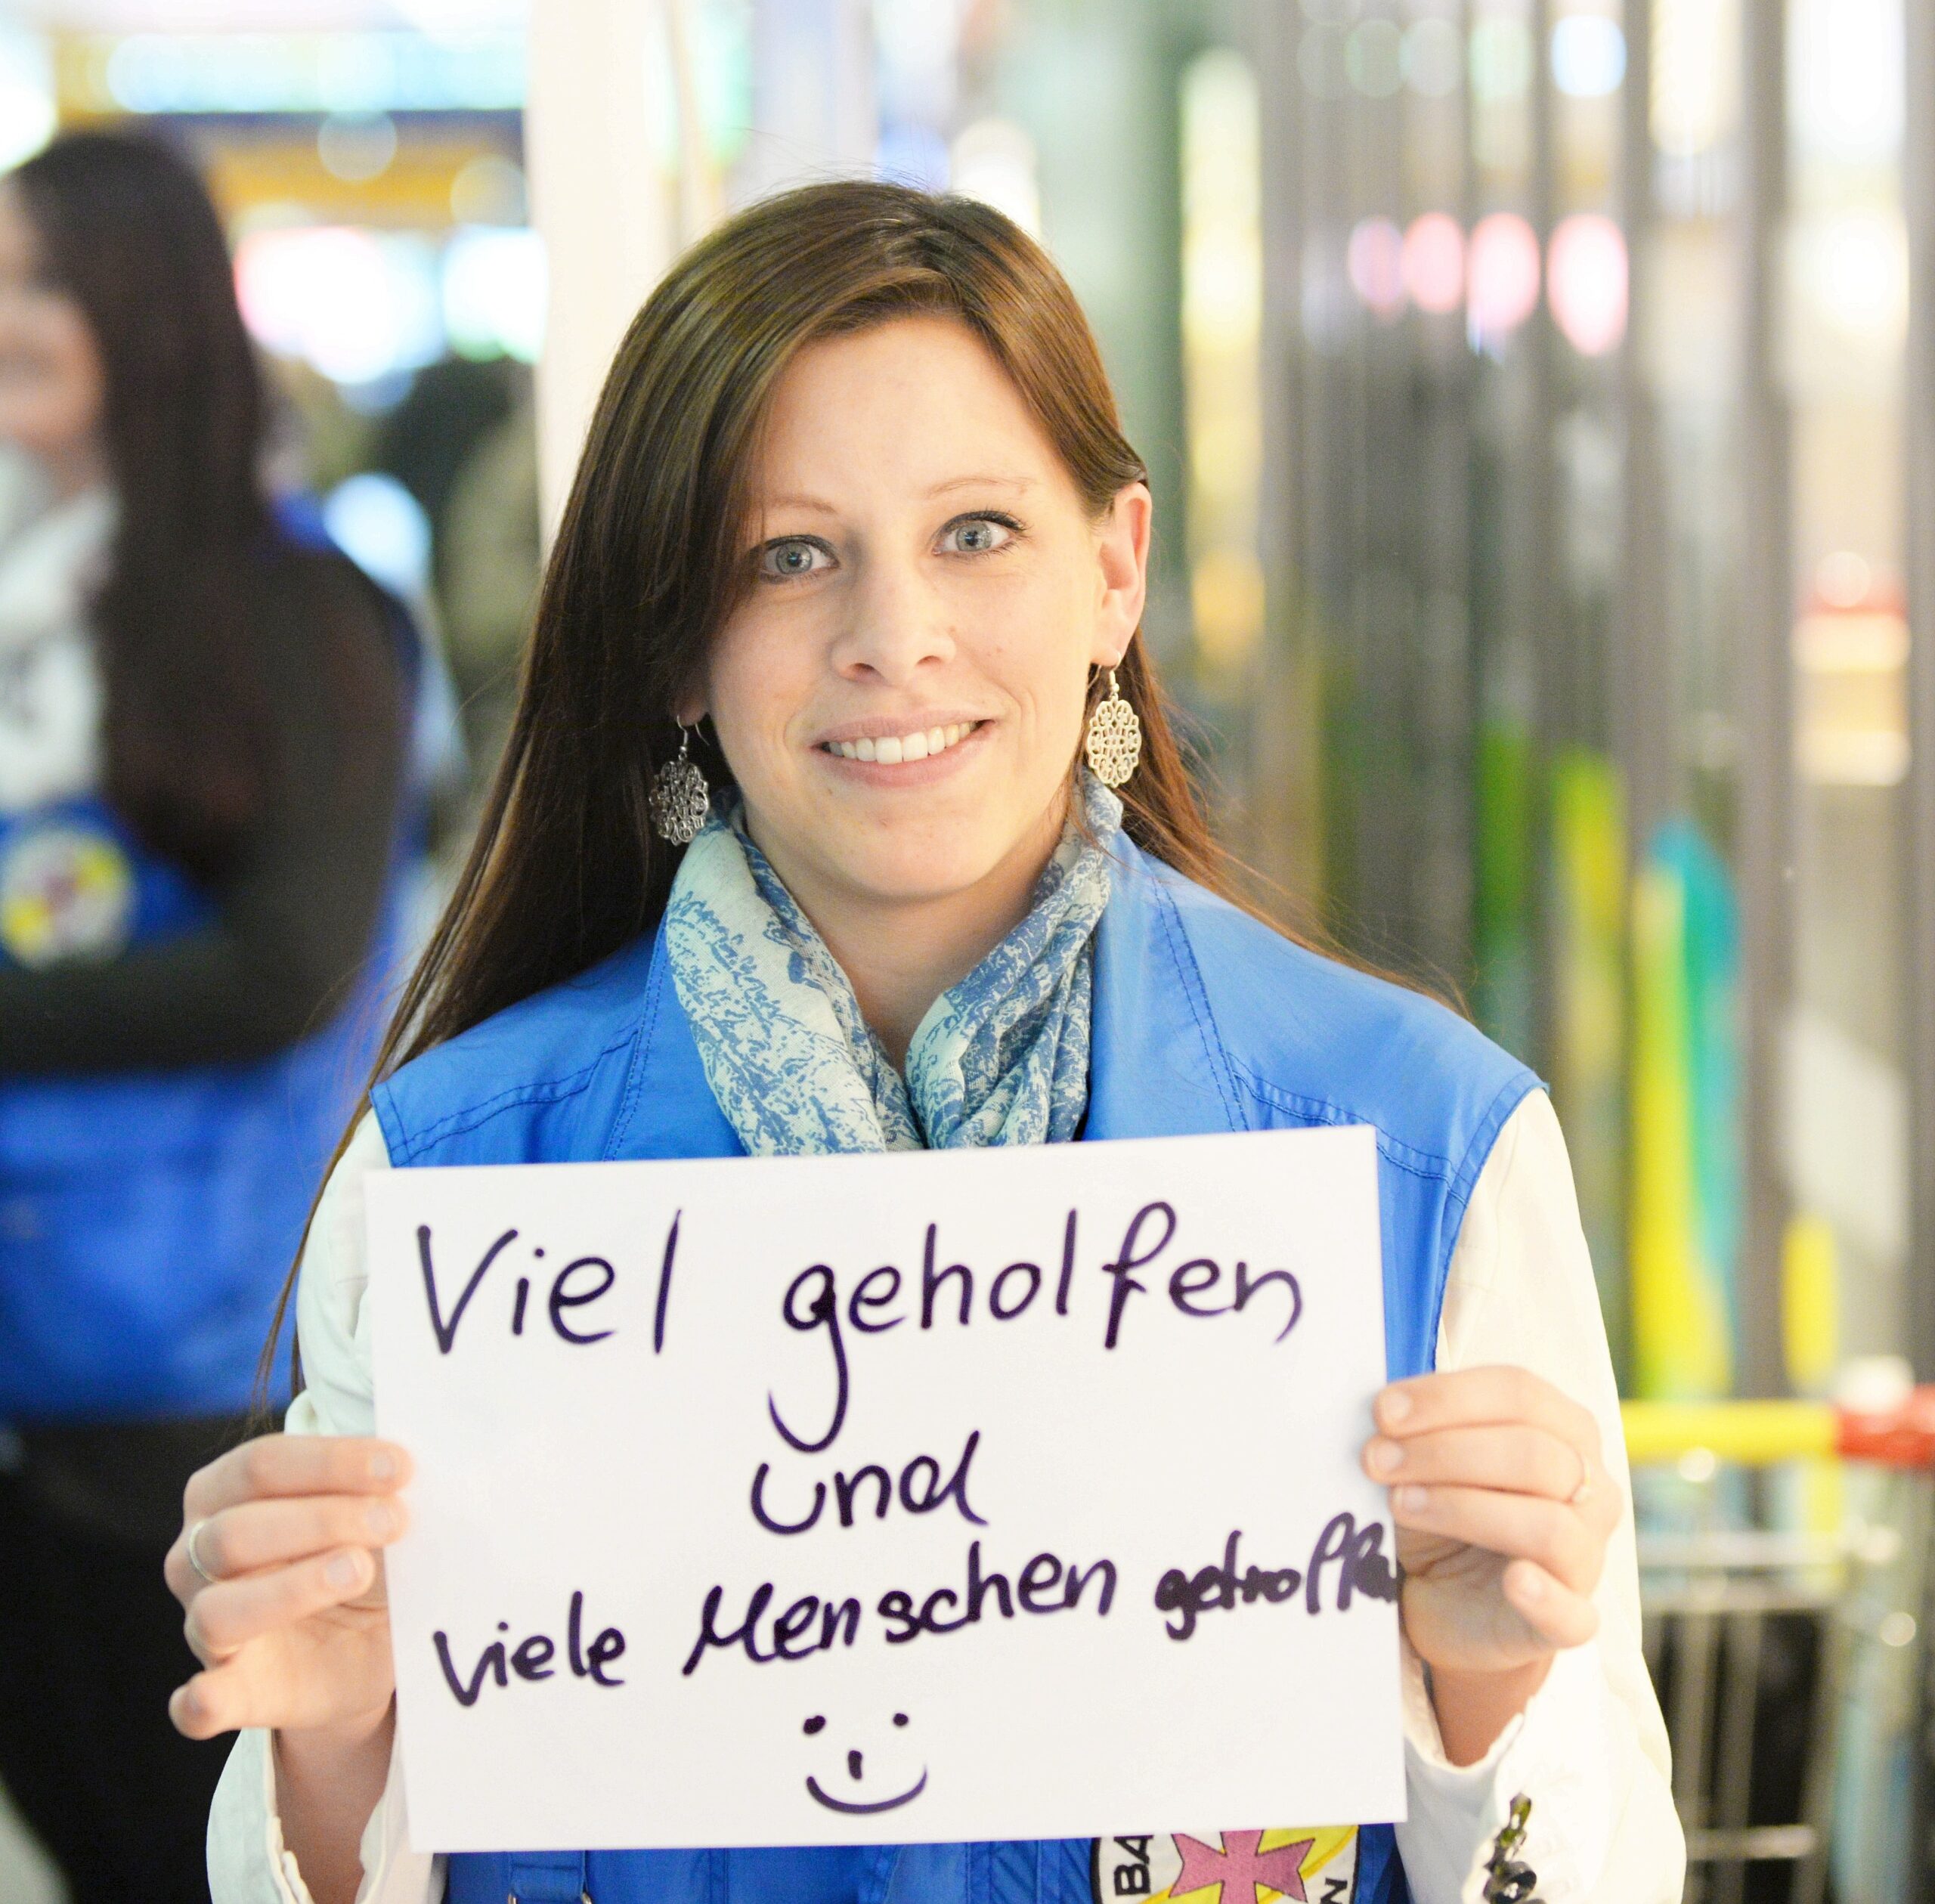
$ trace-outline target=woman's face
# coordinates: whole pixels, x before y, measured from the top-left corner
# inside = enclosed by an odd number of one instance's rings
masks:
[[[749,830],[806,907],[940,899],[1031,881],[1059,837],[1091,667],[1117,664],[1137,628],[1144,599],[1150,505],[1145,486],[1129,485],[1095,522],[1057,454],[1003,371],[966,326],[942,317],[904,318],[808,347],[780,381],[755,471],[746,560],[754,577],[746,598],[715,639],[703,696],[678,711],[689,723],[708,712],[747,805]]]
[[[76,300],[45,280],[39,237],[14,187],[0,182],[0,441],[11,442],[50,467],[59,484],[89,466],[97,450],[104,404],[104,378],[91,330]]]

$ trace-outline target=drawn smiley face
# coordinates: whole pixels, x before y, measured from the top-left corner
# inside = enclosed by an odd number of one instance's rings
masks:
[[[872,1815],[892,1810],[912,1801],[924,1790],[928,1775],[924,1766],[916,1782],[894,1795],[876,1798],[865,1797],[859,1790],[849,1797],[835,1797],[826,1791],[810,1773],[804,1780],[807,1793],[822,1806],[847,1815]],[[847,1775],[856,1788],[864,1786],[865,1756],[859,1749],[849,1749],[845,1755]],[[804,1722],[802,1730],[810,1738],[825,1729],[825,1717],[816,1714]],[[896,1711],[892,1720],[896,1729],[903,1729],[909,1724],[908,1714]]]

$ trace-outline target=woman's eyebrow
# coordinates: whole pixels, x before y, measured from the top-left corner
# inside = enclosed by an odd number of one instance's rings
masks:
[[[931,498],[961,488],[998,486],[1024,491],[1036,487],[1033,479],[1015,475],[995,473],[974,473],[946,479],[930,488],[925,494]]]

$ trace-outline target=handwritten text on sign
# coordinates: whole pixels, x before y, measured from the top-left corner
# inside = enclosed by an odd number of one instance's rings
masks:
[[[379,1428],[413,1453],[413,1527],[388,1566],[411,1834],[420,1848],[448,1850],[1033,1838],[1402,1815],[1395,1580],[1383,1498],[1356,1465],[1384,1368],[1374,1138],[1364,1128],[879,1157],[404,1170],[371,1181],[369,1198]]]

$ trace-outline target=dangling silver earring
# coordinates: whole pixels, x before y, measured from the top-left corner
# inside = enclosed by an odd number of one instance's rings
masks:
[[[680,723],[681,743],[678,754],[664,763],[655,776],[649,797],[649,813],[655,832],[664,841],[680,845],[689,844],[704,826],[709,809],[709,787],[698,766],[689,757],[689,732]]]
[[[1115,670],[1109,670],[1109,695],[1094,708],[1086,730],[1085,748],[1090,769],[1104,785],[1113,788],[1126,783],[1139,764],[1142,742],[1141,723],[1132,705],[1119,696]]]

